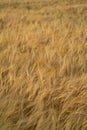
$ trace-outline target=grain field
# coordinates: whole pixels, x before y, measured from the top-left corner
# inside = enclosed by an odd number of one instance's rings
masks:
[[[87,0],[0,0],[0,130],[87,130]]]

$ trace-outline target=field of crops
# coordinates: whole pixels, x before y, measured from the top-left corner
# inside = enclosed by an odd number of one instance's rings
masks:
[[[87,0],[0,0],[0,130],[87,130]]]

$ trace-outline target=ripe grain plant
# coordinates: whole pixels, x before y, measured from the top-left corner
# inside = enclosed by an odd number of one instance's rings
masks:
[[[0,0],[0,130],[87,130],[87,0],[71,0],[73,1],[65,0],[9,0]]]

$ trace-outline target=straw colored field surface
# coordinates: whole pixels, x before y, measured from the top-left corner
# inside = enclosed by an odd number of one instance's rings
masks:
[[[37,0],[0,0],[0,130],[87,130],[87,0]]]

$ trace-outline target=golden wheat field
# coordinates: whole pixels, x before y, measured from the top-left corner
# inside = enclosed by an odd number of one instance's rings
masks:
[[[0,0],[0,130],[87,130],[87,0]]]

